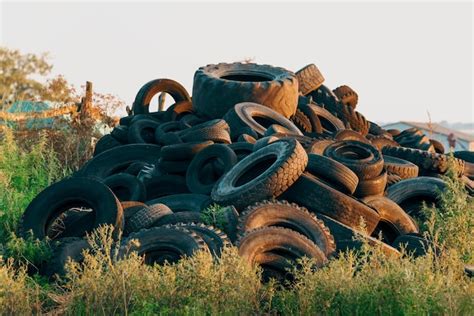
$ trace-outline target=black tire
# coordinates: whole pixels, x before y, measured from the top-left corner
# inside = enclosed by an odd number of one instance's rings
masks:
[[[120,142],[121,143],[128,143],[128,126],[122,125],[117,125],[119,126],[115,126],[113,130],[111,131],[110,135]]]
[[[105,178],[103,182],[108,186],[119,200],[120,201],[139,201],[143,202],[146,197],[146,190],[144,184],[136,178],[136,177],[126,173],[118,173]]]
[[[149,113],[149,106],[153,96],[161,92],[164,92],[170,94],[176,103],[182,101],[190,101],[191,99],[188,93],[184,87],[176,81],[168,79],[156,79],[147,83],[141,87],[137,94],[133,103],[133,113],[138,114]]]
[[[448,159],[449,157],[447,155],[439,154],[421,150],[409,148],[401,147],[385,147],[381,150],[383,154],[403,159],[411,162],[419,167],[419,171],[421,175],[427,175],[432,173],[436,173],[443,174],[447,172],[449,166]],[[461,176],[464,170],[464,163],[462,160],[455,158],[454,162],[459,175]]]
[[[37,195],[28,206],[21,218],[19,228],[19,235],[24,238],[28,238],[30,230],[32,233],[32,237],[42,240],[46,238],[48,227],[59,215],[72,208],[83,207],[93,209],[93,217],[83,216],[88,220],[93,218],[91,228],[94,229],[107,224],[113,225],[118,230],[123,230],[123,210],[121,204],[110,189],[104,184],[97,180],[89,178],[70,178],[56,183],[48,187]],[[76,227],[77,234],[67,237],[81,237],[85,235],[86,231],[80,227]]]
[[[160,154],[160,147],[156,145],[144,144],[129,144],[108,150],[96,156],[90,160],[78,171],[77,176],[94,176],[103,179],[113,174],[122,172],[128,168],[133,162],[142,162],[154,164],[157,162]]]
[[[433,250],[433,245],[425,238],[419,235],[415,234],[411,235],[404,235],[397,237],[395,241],[393,242],[392,246],[401,251],[403,248],[409,255],[413,255],[415,257],[425,256],[431,247]],[[436,253],[436,249],[435,250]]]
[[[335,246],[334,239],[325,225],[315,215],[310,213],[307,209],[296,204],[285,201],[269,200],[259,202],[246,208],[239,218],[238,231],[239,236],[243,236],[248,232],[258,228],[272,226],[289,228],[305,236],[313,242],[329,257],[335,252]]]
[[[171,226],[155,227],[137,232],[131,234],[128,238],[124,240],[119,251],[119,258],[123,258],[132,252],[137,252],[139,256],[144,256],[144,262],[148,265],[170,263],[175,263],[184,257],[191,257],[195,252],[207,249],[206,245],[202,238],[190,231],[179,227]],[[139,242],[132,242],[134,240]]]
[[[259,150],[268,145],[276,141],[280,140],[278,137],[274,136],[266,136],[257,140],[253,147],[253,150],[254,152]]]
[[[414,164],[406,160],[399,158],[394,157],[387,155],[383,155],[384,162],[384,166],[387,171],[392,174],[398,175],[400,178],[404,179],[415,178],[418,176],[419,168]]]
[[[146,189],[147,195],[146,202],[161,197],[169,195],[185,193],[190,193],[186,186],[186,181],[183,176],[175,175],[161,175],[163,176],[154,177],[145,182]]]
[[[159,138],[155,132],[155,140],[157,144],[164,146],[178,144],[183,143],[183,142],[179,136],[174,132],[167,132],[169,133],[160,134]]]
[[[361,250],[364,242],[373,247],[380,247],[382,251],[385,255],[398,257],[400,254],[395,248],[383,242],[376,238],[371,237],[361,233],[354,229],[325,215],[321,214],[317,214],[318,218],[320,218],[329,229],[329,230],[334,237],[336,245],[336,252],[343,252],[348,250],[357,251]]]
[[[419,209],[422,205],[422,202],[433,203],[436,205],[439,201],[439,194],[447,188],[446,183],[441,179],[430,177],[416,177],[418,178],[405,179],[389,187],[386,192],[387,197],[402,207],[410,216],[423,218],[423,214],[419,214]],[[414,207],[410,207],[412,203],[416,203]]]
[[[203,221],[201,217],[201,213],[197,212],[194,212],[184,211],[182,212],[175,213],[167,215],[166,215],[155,221],[153,225],[157,227],[159,226],[170,225],[175,225],[181,223],[187,224],[192,223],[203,223]]]
[[[162,159],[173,161],[174,160],[182,161],[183,160],[190,160],[199,152],[203,149],[213,144],[213,141],[197,141],[199,142],[194,142],[178,144],[170,145],[162,147],[161,151],[161,155]]]
[[[189,189],[192,193],[205,194],[210,194],[215,184],[223,174],[227,173],[237,162],[237,157],[233,150],[227,146],[222,144],[215,144],[207,147],[198,153],[192,160],[186,173],[186,183]],[[206,164],[217,160],[220,160],[224,168],[220,174],[213,180],[215,181],[206,182],[202,176],[202,169]]]
[[[380,233],[381,233],[383,241],[391,245],[395,240],[399,236],[411,233],[419,233],[419,229],[415,221],[397,204],[391,200],[385,197],[370,196],[363,199],[363,202],[375,209],[380,216],[380,221],[376,228],[372,234],[373,237],[378,238]]]
[[[186,142],[204,141],[209,140],[218,143],[231,144],[230,133],[230,129],[226,121],[221,119],[215,119],[196,125],[192,127],[179,132],[178,134],[183,141]]]
[[[168,174],[172,174],[185,175],[191,162],[191,160],[181,160],[183,161],[173,160],[169,161],[162,158],[160,158],[157,165],[159,168],[161,170]]]
[[[56,241],[53,247],[51,258],[47,265],[45,273],[47,276],[52,277],[55,275],[60,276],[60,277],[65,275],[66,271],[65,267],[67,262],[70,260],[79,263],[84,260],[83,251],[89,249],[90,249],[90,245],[85,239],[76,237],[66,237],[68,238],[63,238]]]
[[[296,110],[298,98],[298,83],[295,75],[291,72],[284,69],[267,65],[259,65],[251,63],[236,63],[228,64],[222,63],[215,65],[209,65],[199,68],[195,73],[193,87],[193,106],[195,111],[203,116],[211,118],[222,118],[226,112],[234,107],[234,105],[243,102],[255,102],[266,106],[288,118],[294,114]]]
[[[231,148],[237,156],[238,161],[239,161],[246,157],[253,152],[254,146],[254,144],[247,143],[241,142],[237,142],[229,145],[229,148]]]
[[[251,154],[239,162],[217,182],[212,191],[211,195],[214,201],[222,205],[233,205],[238,209],[262,200],[277,197],[287,190],[299,177],[303,173],[308,161],[308,157],[302,146],[295,140],[280,140],[265,147]]]
[[[302,135],[301,131],[289,120],[282,115],[272,109],[257,103],[243,102],[236,105],[225,114],[224,119],[229,125],[231,133],[231,137],[234,138],[241,134],[241,131],[249,127],[256,132],[259,136],[263,136],[267,128],[272,125],[275,124],[281,125],[297,135]]]
[[[185,224],[181,223],[176,225],[177,226],[193,232],[200,236],[203,239],[212,255],[220,257],[223,249],[231,245],[231,243],[227,235],[220,230],[212,226],[199,223],[189,223]]]
[[[175,213],[182,212],[200,212],[208,207],[212,202],[212,200],[209,196],[200,194],[185,193],[183,194],[177,194],[164,196],[153,200],[147,201],[147,205],[151,205],[159,203],[165,204],[167,206]]]
[[[129,218],[125,224],[125,228],[124,232],[127,234],[140,231],[142,229],[146,229],[153,226],[159,219],[167,215],[173,214],[172,210],[164,204],[154,204],[149,206],[146,205],[139,210]]]
[[[379,216],[374,210],[353,198],[340,192],[326,184],[319,179],[310,174],[305,172],[280,198],[294,202],[307,208],[313,212],[325,214],[345,224],[354,229],[360,230],[361,218],[365,221],[366,229],[368,234],[372,233],[379,221]]]
[[[281,227],[263,227],[249,232],[238,241],[239,255],[250,264],[260,264],[257,260],[257,256],[266,253],[276,253],[295,263],[297,259],[306,257],[314,260],[316,267],[321,267],[327,263],[327,259],[322,250],[309,239],[295,231]]]
[[[126,173],[136,177],[137,176],[138,176],[141,170],[148,168],[153,168],[153,164],[138,161],[138,162],[131,163],[124,171],[124,173]]]
[[[152,144],[156,142],[155,137],[155,133],[156,129],[159,125],[159,122],[149,119],[143,119],[145,120],[140,120],[130,125],[128,132],[128,143],[132,144],[135,143],[150,143]]]
[[[353,195],[359,198],[362,198],[370,196],[383,196],[387,183],[388,177],[387,173],[384,169],[380,175],[371,179],[360,180],[356,190]]]
[[[306,171],[319,178],[321,178],[335,188],[347,194],[353,194],[355,191],[359,182],[357,175],[350,169],[342,164],[333,159],[320,155],[312,154],[308,154],[308,164],[306,168]]]
[[[315,64],[309,64],[296,72],[296,76],[298,80],[299,85],[298,87],[300,92],[304,95],[306,95],[315,90],[319,88],[323,83],[325,79]]]
[[[94,149],[93,156],[94,157],[110,149],[122,146],[123,144],[116,139],[110,135],[105,135],[99,139],[96,144]]]
[[[376,148],[370,145],[357,141],[339,141],[341,142],[336,142],[328,146],[324,151],[324,155],[333,159],[343,164],[349,168],[358,176],[360,180],[371,179],[381,174],[384,164],[382,156]]]

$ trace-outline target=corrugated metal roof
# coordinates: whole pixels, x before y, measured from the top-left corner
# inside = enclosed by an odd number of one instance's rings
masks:
[[[430,123],[432,124],[419,122],[404,121],[400,121],[400,123],[401,123],[415,127],[421,129],[429,131],[431,130],[435,133],[443,134],[444,135],[448,135],[452,133],[459,139],[461,139],[470,142],[474,142],[474,135],[471,135],[466,133],[460,132],[456,130],[447,128],[436,123]],[[386,124],[389,125],[391,124]]]

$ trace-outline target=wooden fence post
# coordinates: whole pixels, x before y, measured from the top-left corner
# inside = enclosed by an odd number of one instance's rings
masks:
[[[87,81],[86,84],[86,94],[84,99],[83,97],[83,103],[81,107],[81,119],[84,119],[88,117],[89,115],[89,113],[92,108],[92,99],[93,93],[92,86],[92,82]]]

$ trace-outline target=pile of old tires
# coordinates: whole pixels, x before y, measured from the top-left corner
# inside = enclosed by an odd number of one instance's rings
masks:
[[[417,130],[385,130],[356,111],[358,96],[349,86],[342,86],[332,90],[323,85],[324,79],[315,65],[308,65],[295,74],[284,69],[265,65],[233,63],[204,66],[195,72],[192,98],[178,82],[167,79],[151,80],[139,90],[133,105],[133,114],[123,118],[111,133],[98,140],[93,158],[72,176],[48,187],[33,200],[22,217],[19,232],[21,236],[52,240],[54,255],[44,268],[45,274],[63,273],[67,257],[80,262],[83,250],[89,248],[85,235],[102,225],[112,224],[121,240],[118,258],[135,251],[144,256],[146,264],[174,262],[203,248],[218,257],[226,246],[235,245],[246,260],[263,268],[265,278],[288,278],[287,269],[301,257],[313,258],[317,268],[341,251],[360,248],[364,240],[391,255],[399,256],[401,247],[421,256],[430,244],[420,233],[417,222],[423,220],[422,204],[438,204],[438,193],[447,186],[439,176],[448,171],[448,158],[442,146]],[[471,151],[454,153],[460,177],[470,186],[474,177],[474,155]],[[169,93],[176,102],[165,111],[149,112],[150,101],[158,93]],[[204,223],[202,212],[217,203],[221,230]]]

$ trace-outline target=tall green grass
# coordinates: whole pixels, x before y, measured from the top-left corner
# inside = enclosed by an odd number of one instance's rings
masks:
[[[3,257],[0,261],[0,315],[24,315],[45,313],[73,315],[108,315],[115,314],[148,315],[246,315],[250,314],[315,315],[471,315],[474,308],[474,282],[463,273],[463,263],[473,263],[474,249],[474,205],[455,176],[451,173],[446,179],[449,190],[441,196],[441,208],[426,210],[429,219],[424,225],[428,237],[445,250],[439,257],[431,253],[417,259],[407,256],[401,258],[387,257],[381,249],[364,246],[361,251],[342,254],[323,268],[315,271],[310,261],[302,260],[299,270],[294,271],[295,279],[292,284],[260,283],[260,270],[249,265],[238,256],[235,248],[227,248],[220,259],[213,259],[209,253],[201,252],[174,265],[156,266],[144,266],[142,258],[135,255],[118,260],[109,227],[105,227],[88,236],[93,249],[86,253],[83,264],[69,263],[67,275],[60,280],[48,281],[26,272],[27,264],[42,260],[48,253],[47,243],[22,240],[14,235],[19,217],[29,203],[44,187],[66,175],[69,167],[59,163],[55,152],[49,149],[47,139],[41,138],[31,144],[29,151],[20,148],[9,133],[5,135],[0,147],[0,241]],[[219,222],[212,217],[213,225]]]

